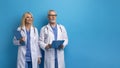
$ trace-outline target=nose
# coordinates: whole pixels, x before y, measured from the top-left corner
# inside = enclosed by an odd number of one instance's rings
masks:
[[[52,16],[53,19],[55,19],[55,16]]]
[[[51,17],[54,18],[54,16]]]

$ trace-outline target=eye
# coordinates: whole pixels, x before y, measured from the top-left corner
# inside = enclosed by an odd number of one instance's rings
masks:
[[[29,16],[25,17],[28,18],[29,18]]]

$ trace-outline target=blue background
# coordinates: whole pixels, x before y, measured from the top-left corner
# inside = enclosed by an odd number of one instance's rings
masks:
[[[58,14],[57,21],[65,26],[68,33],[69,40],[69,44],[65,49],[65,56],[66,68],[120,68],[120,0],[0,0],[0,68],[16,68],[17,56],[17,46],[14,46],[12,41],[13,39],[14,30],[19,26],[23,12],[29,11],[33,13],[34,19],[34,24],[38,29],[39,30],[43,25],[47,24],[47,13],[49,9],[53,9],[57,11]],[[41,68],[43,67],[43,58],[42,61]]]

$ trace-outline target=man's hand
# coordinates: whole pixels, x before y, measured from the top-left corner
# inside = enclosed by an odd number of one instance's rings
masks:
[[[57,48],[59,49],[63,49],[64,47],[64,45],[61,45]]]
[[[44,48],[47,49],[51,48],[51,45],[49,44]]]

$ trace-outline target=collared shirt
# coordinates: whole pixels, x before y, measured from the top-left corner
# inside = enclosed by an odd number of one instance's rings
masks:
[[[53,31],[55,40],[57,40],[57,24],[55,27],[51,27]],[[57,49],[55,47],[55,68],[58,68],[58,64],[57,53]]]
[[[53,31],[55,40],[57,40],[57,24],[55,27],[51,27]]]
[[[31,56],[31,52],[30,43],[30,30],[28,31],[27,29],[26,31],[27,36],[27,40],[26,51],[26,61],[32,61]]]

